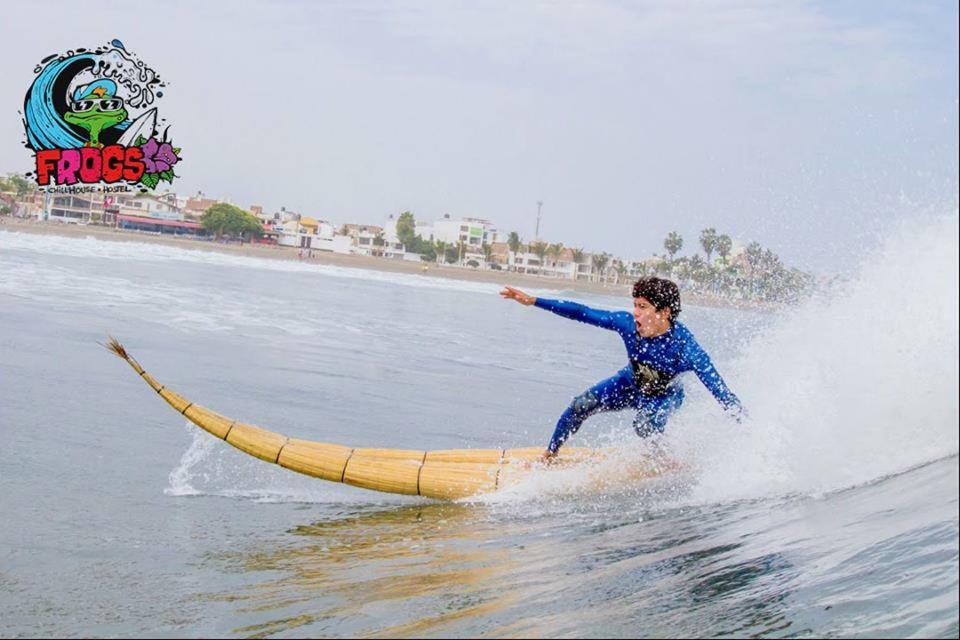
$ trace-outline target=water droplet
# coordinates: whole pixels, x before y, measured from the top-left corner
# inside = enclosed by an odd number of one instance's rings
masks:
[[[113,39],[110,44],[113,46],[125,51],[125,48],[122,42],[118,39]]]

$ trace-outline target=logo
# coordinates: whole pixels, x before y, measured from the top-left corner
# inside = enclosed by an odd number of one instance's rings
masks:
[[[121,41],[113,40],[110,44],[91,50],[81,48],[46,57],[33,69],[36,76],[26,94],[22,116],[26,134],[25,146],[34,152],[35,170],[30,173],[42,190],[52,192],[153,190],[161,182],[172,183],[176,176],[173,168],[181,160],[179,147],[173,145],[165,119],[160,118],[156,104],[164,95],[165,84],[154,70],[126,49]]]

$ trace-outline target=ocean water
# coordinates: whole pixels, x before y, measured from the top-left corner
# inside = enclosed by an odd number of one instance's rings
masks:
[[[500,300],[494,285],[245,258],[152,245],[0,232],[0,419],[5,457],[0,472],[0,629],[9,636],[548,636],[958,637],[958,222],[954,214],[892,229],[886,242],[840,290],[792,310],[771,314],[688,307],[682,316],[751,412],[744,425],[731,424],[695,378],[686,380],[688,398],[658,448],[682,463],[682,471],[644,482],[602,482],[612,469],[542,472],[501,494],[453,504],[385,495],[296,475],[247,456],[189,424],[98,343],[114,334],[159,381],[221,413],[297,437],[355,445],[418,448],[540,446],[571,397],[625,364],[617,335]],[[571,444],[618,446],[630,457],[652,454],[632,433],[628,413],[591,418]],[[608,308],[627,308],[628,298],[536,292]]]

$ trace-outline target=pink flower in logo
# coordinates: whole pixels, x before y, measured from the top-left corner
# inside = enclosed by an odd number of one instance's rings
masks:
[[[151,137],[147,142],[140,147],[144,155],[143,160],[146,166],[146,174],[161,173],[170,169],[179,159],[173,149],[172,144],[165,142],[160,144],[155,138]]]

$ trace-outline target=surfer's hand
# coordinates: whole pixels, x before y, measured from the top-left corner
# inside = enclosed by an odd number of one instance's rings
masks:
[[[737,405],[727,410],[727,415],[738,424],[743,424],[747,420],[748,416],[747,412],[742,405]]]
[[[505,286],[504,289],[499,294],[505,299],[513,299],[526,306],[533,305],[536,301],[536,297],[527,294],[519,290],[509,286]]]
[[[545,465],[550,465],[554,462],[558,452],[553,452],[548,449],[540,456],[540,462]]]

